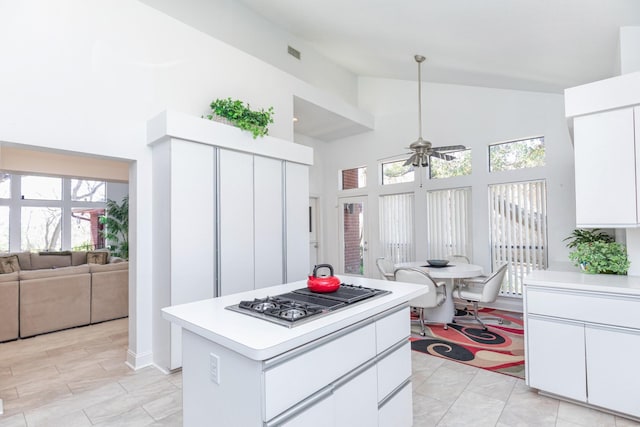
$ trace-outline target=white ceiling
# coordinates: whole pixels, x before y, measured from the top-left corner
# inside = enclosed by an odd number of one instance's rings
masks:
[[[624,26],[640,26],[640,0],[322,0],[241,0],[248,7],[289,32],[305,40],[323,55],[358,75],[411,80],[417,78],[413,54],[422,54],[428,58],[423,67],[423,80],[459,84],[560,93],[566,88],[613,76],[618,73],[619,27]]]

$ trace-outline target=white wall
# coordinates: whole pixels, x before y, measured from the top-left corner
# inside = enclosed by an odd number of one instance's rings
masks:
[[[146,144],[146,121],[164,109],[171,109],[198,116],[206,112],[212,99],[231,96],[250,103],[254,107],[273,106],[276,112],[270,135],[289,140],[293,139],[293,94],[301,94],[306,100],[324,96],[320,91],[286,73],[134,0],[117,0],[106,2],[91,0],[28,0],[20,2],[1,1],[0,6],[0,31],[2,63],[0,70],[0,142],[92,154],[131,161],[129,175],[130,193],[130,306],[129,363],[136,367],[152,363],[151,305],[153,284],[151,279],[153,242],[152,233],[152,177],[151,150]]]
[[[344,68],[329,61],[303,40],[283,30],[245,6],[242,2],[235,0],[140,0],[151,6],[163,11],[208,34],[283,70],[317,87],[330,92],[353,104],[357,103],[357,76]],[[289,45],[302,53],[300,61],[287,53],[287,49]],[[192,13],[195,9],[199,13]]]
[[[327,262],[339,265],[337,198],[343,195],[366,195],[368,199],[370,237],[370,275],[376,276],[373,260],[382,253],[377,244],[378,222],[378,195],[385,193],[403,191],[416,191],[416,246],[418,259],[426,259],[427,238],[426,227],[426,190],[471,186],[473,194],[473,261],[490,271],[487,186],[492,183],[546,178],[548,191],[548,216],[549,262],[566,262],[568,252],[562,239],[572,231],[575,225],[575,208],[573,152],[567,129],[562,95],[429,83],[423,84],[423,136],[436,146],[462,144],[472,148],[473,175],[439,180],[424,180],[424,188],[418,188],[418,183],[382,187],[379,183],[378,159],[407,152],[406,147],[418,137],[417,82],[369,78],[360,78],[360,108],[373,112],[377,121],[375,131],[329,143],[323,152],[325,209],[324,216]],[[488,144],[540,135],[545,136],[546,152],[546,167],[488,174]],[[360,190],[338,191],[338,170],[366,165],[368,188]]]

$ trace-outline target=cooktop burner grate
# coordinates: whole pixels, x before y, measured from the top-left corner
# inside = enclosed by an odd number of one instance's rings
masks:
[[[370,298],[391,293],[387,291],[346,284],[341,284],[339,289],[330,293],[315,293],[304,287],[284,294],[247,301],[242,301],[238,304],[226,307],[227,309],[291,327],[316,318],[320,315],[326,314],[355,304]]]

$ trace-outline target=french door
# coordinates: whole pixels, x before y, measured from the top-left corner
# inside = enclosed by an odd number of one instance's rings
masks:
[[[339,198],[340,238],[340,272],[347,274],[358,275],[368,277],[368,237],[366,197]]]

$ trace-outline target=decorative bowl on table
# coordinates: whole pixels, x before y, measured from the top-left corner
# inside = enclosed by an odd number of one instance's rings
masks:
[[[434,259],[430,260],[427,260],[428,265],[434,267],[445,267],[449,262],[449,260],[443,260]]]

